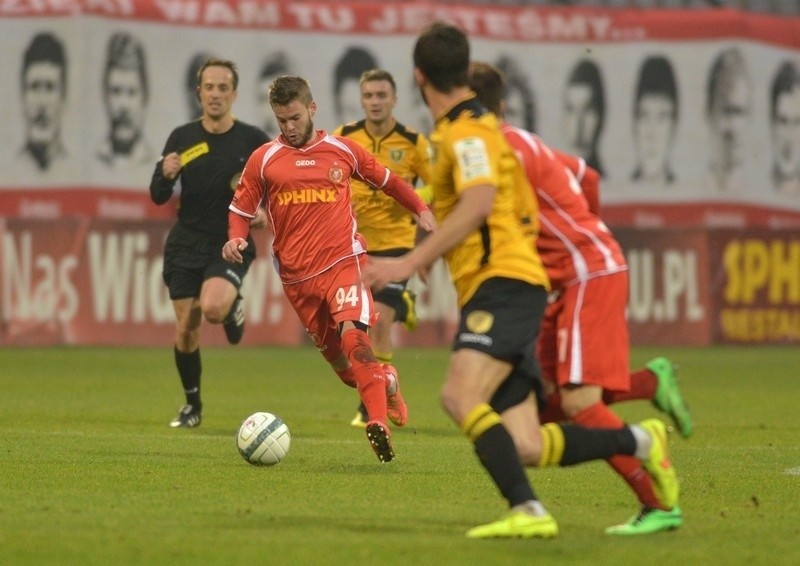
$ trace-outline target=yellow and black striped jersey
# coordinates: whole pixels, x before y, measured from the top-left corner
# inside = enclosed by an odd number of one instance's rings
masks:
[[[359,233],[366,239],[368,252],[396,249],[409,249],[414,246],[417,228],[409,211],[383,192],[352,178],[352,204],[357,220]],[[333,135],[350,138],[371,153],[379,162],[414,187],[419,178],[424,183],[429,182],[430,173],[429,142],[423,135],[410,129],[399,123],[384,137],[376,139],[369,134],[365,126],[365,119],[341,126],[334,131]]]
[[[535,218],[538,207],[529,183],[512,149],[501,132],[499,119],[481,105],[473,93],[457,102],[437,119],[434,130],[431,135],[433,206],[438,222],[442,223],[455,207],[462,193],[470,188],[483,185],[492,185],[497,189],[492,210],[482,226],[444,255],[456,289],[459,306],[463,306],[483,282],[492,277],[502,277],[520,280],[549,288],[549,282],[541,259],[523,230],[520,209],[527,209],[530,218]]]

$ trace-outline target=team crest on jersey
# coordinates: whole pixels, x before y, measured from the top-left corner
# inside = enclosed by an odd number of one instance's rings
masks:
[[[392,161],[397,163],[402,162],[404,154],[404,150],[400,149],[390,150],[390,158]]]
[[[240,172],[233,176],[230,182],[230,189],[235,192],[239,183],[242,173]]]
[[[490,312],[478,310],[468,314],[466,321],[466,326],[469,331],[476,334],[485,334],[493,327],[494,317]]]
[[[329,170],[329,178],[332,182],[337,183],[341,182],[344,176],[343,172],[341,168],[337,166],[332,166]]]

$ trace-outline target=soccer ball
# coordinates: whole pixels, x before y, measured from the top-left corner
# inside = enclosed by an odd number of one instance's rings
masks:
[[[239,452],[245,460],[251,464],[269,466],[279,463],[289,451],[291,440],[290,432],[287,426],[279,417],[267,412],[256,412],[245,419],[240,426],[237,435],[237,445]]]

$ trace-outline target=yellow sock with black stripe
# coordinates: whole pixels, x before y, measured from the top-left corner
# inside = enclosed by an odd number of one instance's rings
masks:
[[[636,441],[628,427],[620,429],[588,429],[572,424],[565,424],[549,423],[540,427],[542,438],[542,451],[538,466],[542,467],[553,466],[569,466],[588,461],[600,459],[606,459],[617,454],[632,455],[636,448]]]
[[[484,403],[477,406],[469,413],[460,426],[461,430],[470,440],[480,461],[502,494],[508,501],[511,507],[528,501],[537,499],[530,484],[518,455],[512,438],[503,424],[502,419],[489,405]]]

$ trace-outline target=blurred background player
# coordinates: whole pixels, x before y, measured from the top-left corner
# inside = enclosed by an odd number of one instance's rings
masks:
[[[240,264],[230,265],[220,256],[220,250],[227,240],[227,223],[228,209],[244,163],[254,150],[270,140],[260,129],[235,119],[232,108],[237,96],[238,73],[234,62],[221,59],[207,59],[198,71],[196,91],[202,110],[201,118],[174,129],[168,138],[151,180],[150,191],[152,201],[160,205],[170,200],[178,180],[181,186],[178,220],[171,230],[165,245],[163,275],[176,316],[175,362],[187,400],[169,426],[195,428],[201,423],[202,411],[201,389],[200,327],[203,318],[213,324],[223,324],[228,341],[234,345],[241,340],[244,330],[244,313],[239,292],[244,278],[256,253],[252,240]],[[253,219],[255,226],[264,226],[266,222],[263,211]]]
[[[565,161],[579,171],[587,169],[582,159],[564,155],[560,157],[532,133],[505,123],[502,132],[521,162],[538,201],[538,229],[531,233],[551,283],[551,293],[537,345],[537,354],[545,377],[558,388],[561,409],[570,420],[587,428],[623,429],[624,423],[602,400],[603,391],[626,391],[630,388],[628,371],[629,351],[626,312],[628,293],[627,265],[622,250],[600,218],[591,212],[575,177]],[[639,460],[630,456],[616,455],[607,460],[613,469],[627,482],[640,501],[642,511],[627,523],[606,530],[611,534],[642,534],[677,528],[682,524],[682,514],[675,502],[662,502],[656,494],[651,480]],[[471,85],[484,105],[498,116],[503,117],[503,79],[500,71],[486,63],[472,63],[470,70]],[[534,219],[523,219],[532,227],[537,225]]]
[[[469,43],[465,33],[453,25],[436,22],[425,29],[418,38],[413,51],[415,79],[437,125],[430,138],[433,149],[431,181],[435,213],[440,222],[438,229],[421,240],[411,251],[397,258],[376,258],[364,270],[364,280],[377,287],[410,277],[415,271],[427,267],[441,255],[446,259],[456,290],[460,312],[459,327],[441,395],[441,405],[473,445],[479,459],[510,508],[501,519],[468,530],[468,538],[551,537],[558,533],[558,524],[535,495],[523,466],[565,466],[622,453],[640,458],[666,498],[677,501],[678,489],[676,475],[666,455],[666,432],[663,423],[655,419],[623,429],[591,430],[571,424],[550,423],[540,428],[534,395],[541,396],[541,384],[534,357],[534,348],[547,298],[548,280],[539,255],[523,229],[521,207],[535,222],[537,204],[532,190],[502,132],[498,118],[486,110],[469,87]]]
[[[394,456],[387,419],[402,427],[407,419],[407,408],[401,396],[397,374],[387,372],[375,357],[368,330],[376,318],[371,291],[361,280],[362,270],[367,261],[364,240],[358,233],[351,203],[350,179],[356,177],[383,191],[417,216],[421,227],[429,231],[436,225],[433,215],[411,186],[379,163],[359,145],[350,139],[330,136],[324,130],[314,130],[313,118],[317,109],[307,80],[294,76],[281,76],[270,87],[269,99],[282,133],[275,141],[258,149],[248,161],[230,207],[229,222],[229,240],[223,247],[223,257],[234,265],[241,263],[250,246],[247,238],[251,219],[255,219],[262,202],[265,206],[273,239],[273,257],[287,297],[319,351],[344,383],[357,389],[368,413],[366,435],[380,462],[390,462]]]
[[[419,178],[426,184],[430,177],[429,144],[424,136],[398,122],[393,114],[397,101],[395,80],[388,71],[374,69],[362,73],[360,80],[360,99],[365,118],[356,122],[339,126],[332,134],[350,138],[373,155],[378,161],[413,187]],[[382,256],[395,257],[409,251],[414,245],[418,231],[412,214],[393,199],[381,191],[353,178],[352,185],[352,202],[359,230],[366,242],[368,256]],[[399,321],[412,331],[416,326],[415,295],[406,288],[408,280],[390,283],[382,289],[372,291],[378,318],[370,333],[376,358],[390,373],[397,371],[392,365],[393,355],[392,322]],[[359,427],[365,427],[368,419],[363,402],[350,424]]]

